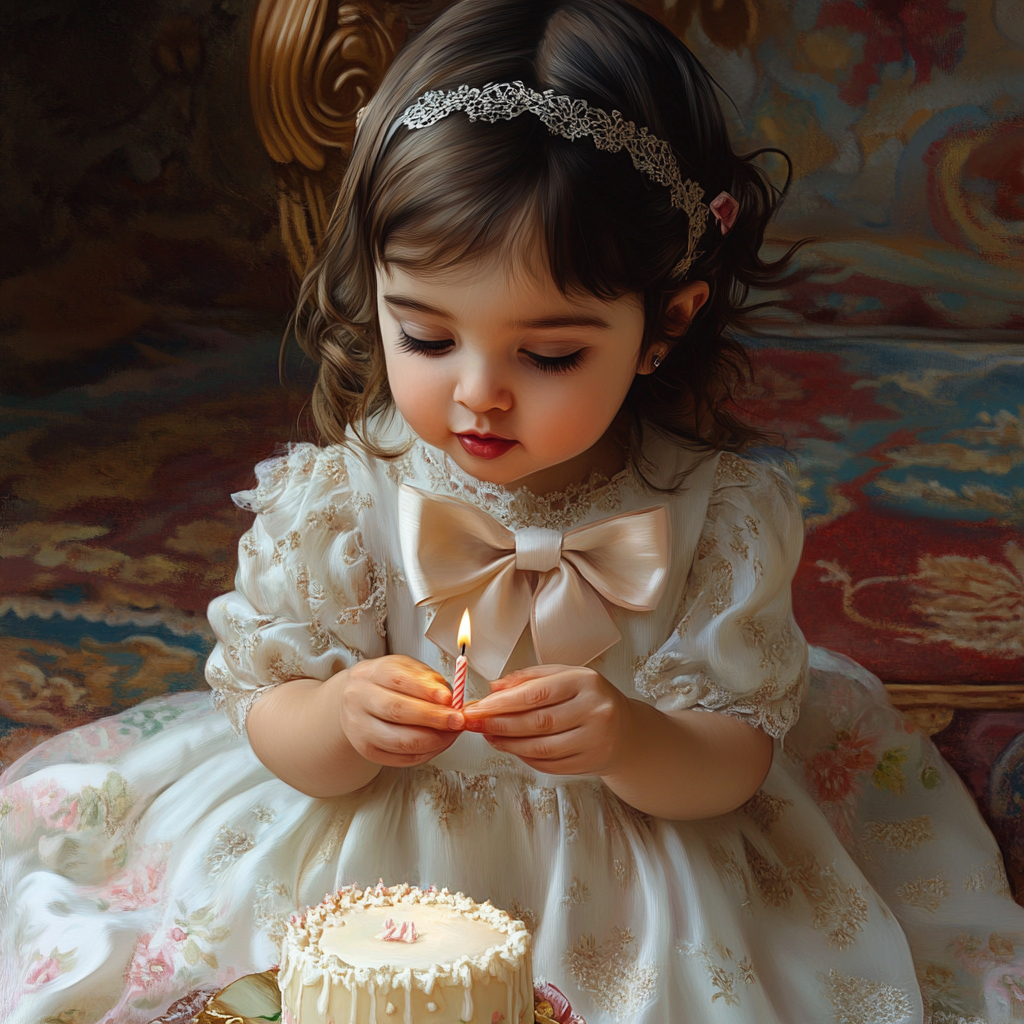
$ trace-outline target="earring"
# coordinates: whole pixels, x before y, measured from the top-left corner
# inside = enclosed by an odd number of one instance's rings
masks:
[[[656,371],[659,368],[662,362],[663,357],[661,353],[659,353],[654,356],[653,362],[653,366]]]

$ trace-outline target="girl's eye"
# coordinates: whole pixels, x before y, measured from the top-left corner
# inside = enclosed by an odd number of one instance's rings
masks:
[[[399,328],[399,336],[398,347],[403,351],[430,356],[444,354],[454,343],[453,339],[428,340],[416,338],[409,335],[404,329]]]
[[[577,368],[582,362],[584,358],[584,349],[559,357],[547,357],[529,352],[522,353],[538,368],[549,373],[567,373]]]

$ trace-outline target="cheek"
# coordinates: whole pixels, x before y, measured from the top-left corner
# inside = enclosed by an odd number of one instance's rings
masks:
[[[395,403],[399,411],[415,432],[426,439],[436,431],[438,425],[446,422],[449,388],[446,392],[446,381],[439,369],[423,358],[412,358],[389,354],[387,358],[388,383]]]
[[[564,450],[576,454],[596,443],[605,432],[621,406],[625,394],[614,379],[600,377],[567,382],[544,399],[540,398],[530,403],[528,418],[537,445],[557,454]]]

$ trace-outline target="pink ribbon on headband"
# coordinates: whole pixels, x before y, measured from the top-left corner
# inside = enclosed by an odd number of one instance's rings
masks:
[[[738,201],[727,192],[723,191],[709,204],[709,209],[719,223],[722,235],[726,235],[733,225],[739,208]]]

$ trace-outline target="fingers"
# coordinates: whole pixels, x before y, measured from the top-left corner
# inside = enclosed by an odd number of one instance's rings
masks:
[[[562,703],[524,712],[498,715],[490,715],[482,719],[466,719],[466,728],[472,731],[485,733],[489,737],[516,737],[544,735],[563,732],[584,725],[584,709],[571,700]]]
[[[501,678],[490,683],[491,692],[496,692],[518,686],[531,680],[558,674],[567,670],[572,666],[552,665],[540,665],[514,670]]]
[[[416,699],[451,706],[451,692],[445,680],[436,672],[417,660],[404,656],[387,656],[368,663],[367,673],[369,680],[379,686]]]
[[[367,689],[362,695],[362,707],[367,714],[380,721],[408,727],[422,727],[434,730],[462,730],[466,720],[461,712],[425,699],[419,698],[378,685]]]
[[[379,720],[371,720],[364,733],[362,754],[375,763],[398,767],[412,766],[429,760],[449,747],[457,737],[458,733],[441,733],[430,729],[397,725]]]
[[[402,656],[387,656],[383,658],[364,661],[358,664],[343,691],[343,717],[346,734],[350,737],[360,735],[365,731],[367,720],[387,722],[397,726],[416,727],[446,732],[463,730],[465,722],[461,712],[450,707],[451,695],[438,674],[414,659]]]
[[[549,670],[539,675],[532,675],[519,681],[510,683],[506,688],[496,690],[480,700],[466,706],[464,712],[467,722],[502,714],[511,714],[561,702],[571,699],[578,690],[579,669],[562,666],[541,666]],[[505,680],[513,679],[518,673],[511,673]]]
[[[583,737],[581,729],[575,728],[567,731],[546,735],[536,735],[524,737],[488,736],[488,741],[496,750],[516,756],[535,767],[540,763],[547,763],[547,767],[538,770],[553,772],[552,763],[568,761],[577,755],[583,753],[582,746]]]

